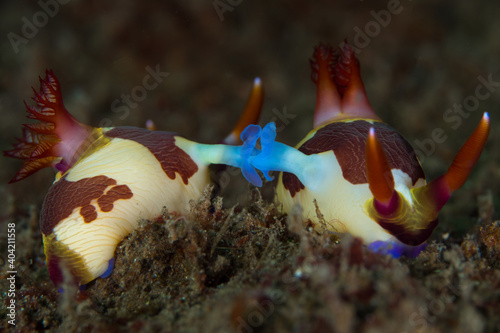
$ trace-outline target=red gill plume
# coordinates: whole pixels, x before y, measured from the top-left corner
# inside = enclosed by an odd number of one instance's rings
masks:
[[[3,155],[24,160],[24,164],[10,182],[11,183],[24,179],[40,169],[52,166],[57,168],[62,173],[66,172],[76,161],[80,155],[82,144],[89,138],[93,128],[82,124],[75,119],[64,107],[59,83],[52,71],[47,70],[45,79],[40,78],[41,87],[38,93],[33,87],[34,95],[33,99],[37,106],[30,106],[25,102],[28,118],[40,121],[32,124],[24,124],[23,135],[10,151],[5,151]]]
[[[343,45],[334,53],[331,47],[321,44],[315,48],[315,51],[311,60],[312,78],[313,82],[317,85],[317,91],[316,108],[314,118],[314,127],[316,128],[330,122],[345,119],[360,118],[372,120],[380,120],[375,114],[370,105],[367,97],[360,73],[360,67],[359,62],[346,40]]]

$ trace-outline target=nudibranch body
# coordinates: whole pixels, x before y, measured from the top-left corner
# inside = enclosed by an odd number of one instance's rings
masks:
[[[160,216],[164,205],[170,210],[183,214],[188,212],[190,200],[199,198],[206,185],[210,183],[208,166],[213,163],[242,167],[245,175],[249,166],[245,159],[253,151],[252,135],[245,131],[241,136],[249,141],[240,146],[227,145],[237,143],[238,136],[247,125],[257,121],[261,109],[263,96],[260,81],[256,79],[246,108],[233,132],[224,141],[228,144],[206,145],[193,142],[174,133],[130,127],[98,128],[87,126],[77,121],[64,107],[59,83],[52,72],[48,71],[45,80],[40,78],[41,88],[40,93],[35,92],[36,107],[27,106],[29,118],[38,120],[38,123],[25,125],[23,137],[13,150],[4,153],[8,156],[23,159],[24,165],[11,182],[20,180],[45,167],[54,166],[59,172],[44,201],[40,216],[40,222],[47,265],[51,279],[58,286],[63,280],[62,265],[66,266],[77,283],[83,285],[100,276],[106,276],[111,272],[115,248],[120,241],[136,228],[140,219],[150,219]]]
[[[402,254],[412,255],[419,252],[437,224],[437,214],[454,191],[462,186],[479,157],[484,146],[489,132],[489,115],[485,113],[479,125],[460,151],[445,175],[427,184],[417,156],[410,144],[397,131],[381,121],[374,113],[368,101],[360,75],[359,63],[347,42],[336,54],[324,44],[316,48],[311,64],[313,71],[312,77],[317,86],[317,98],[313,130],[299,143],[295,149],[274,141],[276,134],[274,124],[267,124],[261,135],[262,154],[253,158],[251,162],[254,167],[263,171],[266,177],[269,170],[281,171],[276,188],[276,199],[288,213],[296,203],[303,207],[304,216],[315,223],[319,222],[320,212],[328,229],[338,232],[347,232],[360,238],[373,249],[389,253],[396,257]]]

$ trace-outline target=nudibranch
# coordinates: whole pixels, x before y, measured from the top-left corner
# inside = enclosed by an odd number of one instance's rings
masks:
[[[213,164],[226,164],[242,168],[244,175],[257,173],[248,163],[248,156],[255,155],[254,146],[260,132],[252,128],[244,131],[245,127],[257,121],[262,107],[263,95],[260,79],[255,79],[252,91],[244,111],[232,133],[221,144],[209,145],[196,143],[174,133],[130,127],[98,128],[82,124],[65,109],[59,82],[51,71],[47,71],[45,79],[40,78],[41,87],[40,92],[35,91],[36,108],[25,103],[29,118],[39,122],[24,125],[22,138],[4,155],[24,160],[23,166],[10,182],[16,182],[45,167],[56,167],[58,174],[44,201],[40,216],[40,224],[49,276],[57,286],[64,280],[62,264],[68,269],[77,284],[84,285],[98,277],[106,277],[111,273],[115,248],[121,240],[136,228],[140,219],[150,219],[160,216],[164,205],[170,210],[183,214],[188,212],[190,200],[198,198],[210,180],[208,165]],[[245,141],[242,146],[237,146],[239,133]]]
[[[419,254],[438,222],[438,212],[449,199],[451,195],[463,185],[482,152],[489,133],[490,123],[488,112],[484,114],[480,123],[461,149],[444,175],[426,184],[425,176],[416,153],[406,139],[394,129],[380,120],[369,104],[361,77],[359,62],[347,42],[336,52],[326,45],[317,46],[311,61],[312,77],[317,87],[316,107],[314,117],[314,129],[297,145],[296,149],[274,141],[276,135],[274,123],[268,124],[260,134],[262,153],[252,158],[251,165],[262,171],[269,180],[268,170],[281,171],[276,188],[276,199],[288,213],[296,203],[303,207],[304,215],[314,223],[319,223],[318,208],[328,229],[338,232],[347,232],[362,239],[373,250],[388,253],[394,256]]]

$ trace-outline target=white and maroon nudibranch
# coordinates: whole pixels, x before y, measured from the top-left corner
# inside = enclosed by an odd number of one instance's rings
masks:
[[[419,252],[437,224],[438,213],[453,193],[463,185],[480,155],[487,139],[490,127],[489,114],[485,113],[477,128],[465,143],[444,175],[428,184],[416,154],[412,147],[397,131],[381,121],[373,111],[368,101],[360,74],[359,63],[347,42],[337,53],[332,52],[331,48],[323,45],[316,48],[311,64],[313,71],[312,77],[317,86],[317,98],[314,119],[314,128],[298,145],[295,149],[274,141],[276,134],[273,122],[264,127],[261,138],[262,153],[251,160],[252,166],[263,171],[267,179],[269,170],[281,171],[276,189],[276,200],[283,204],[285,212],[290,212],[294,204],[302,205],[305,217],[317,223],[318,219],[314,199],[325,220],[328,229],[339,232],[347,232],[360,238],[373,249],[391,254],[396,257],[402,254],[412,255]]]
[[[26,105],[29,117],[40,122],[24,125],[23,136],[11,151],[4,152],[6,156],[23,159],[24,163],[21,169],[10,182],[18,181],[45,167],[54,166],[59,172],[44,201],[40,217],[46,261],[51,279],[58,286],[63,280],[61,265],[66,265],[77,283],[83,285],[100,276],[106,276],[111,272],[115,248],[120,241],[136,228],[140,219],[150,219],[160,216],[164,205],[173,212],[188,213],[190,199],[197,199],[210,181],[208,166],[212,164],[227,164],[242,168],[244,175],[256,173],[246,160],[252,153],[257,138],[250,129],[241,134],[246,141],[242,146],[230,146],[238,143],[238,136],[246,126],[257,121],[262,106],[263,96],[260,80],[256,78],[247,106],[235,128],[222,144],[216,145],[197,144],[174,133],[130,127],[98,128],[87,126],[76,120],[64,107],[59,82],[51,71],[47,71],[45,79],[40,78],[41,90],[35,94],[36,107]]]

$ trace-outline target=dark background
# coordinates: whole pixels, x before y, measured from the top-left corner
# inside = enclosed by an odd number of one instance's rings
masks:
[[[21,123],[26,122],[23,102],[33,96],[30,87],[39,88],[38,77],[51,68],[60,80],[67,109],[84,123],[97,126],[107,117],[116,126],[127,125],[143,127],[147,119],[153,119],[159,129],[179,132],[193,140],[209,143],[217,142],[229,133],[245,103],[253,78],[261,76],[266,94],[261,124],[271,121],[278,110],[296,116],[278,135],[278,140],[294,145],[310,130],[315,102],[315,89],[310,79],[309,61],[314,46],[321,42],[337,45],[345,39],[358,46],[365,41],[359,57],[367,93],[377,114],[389,124],[397,129],[412,143],[430,138],[435,128],[442,128],[449,139],[435,146],[435,152],[421,159],[429,180],[444,172],[463,143],[479,121],[483,111],[489,111],[492,119],[492,133],[479,163],[470,179],[443,210],[437,238],[444,231],[465,232],[477,219],[477,197],[491,190],[497,207],[500,171],[497,165],[500,89],[495,90],[456,130],[443,120],[444,112],[474,93],[480,75],[500,82],[499,2],[493,1],[416,1],[402,0],[387,24],[376,23],[374,14],[386,9],[391,1],[213,1],[72,1],[50,9],[55,13],[44,23],[41,4],[34,1],[5,1],[1,2],[0,95],[0,150],[6,150],[20,133]],[[40,206],[55,172],[46,169],[19,183],[5,185],[20,166],[19,161],[1,157],[0,180],[1,210],[5,217],[14,209],[25,212],[30,205]],[[147,66],[154,68],[158,65],[170,75],[126,116],[112,111],[111,103],[143,82]],[[32,23],[35,17],[40,20],[38,31],[15,48],[9,40],[13,33],[22,37],[26,20]],[[238,195],[229,187],[222,192],[227,205],[235,204],[247,195]],[[359,30],[366,31],[367,27],[374,28],[368,40],[356,39]],[[218,13],[215,4],[229,5],[227,12]]]

